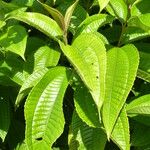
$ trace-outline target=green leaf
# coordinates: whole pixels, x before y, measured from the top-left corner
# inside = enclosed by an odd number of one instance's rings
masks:
[[[115,143],[118,145],[121,150],[130,150],[130,137],[129,128],[129,124],[126,112],[126,111],[123,107],[123,109],[120,114],[117,120],[112,133],[111,138],[114,142]]]
[[[137,27],[133,27],[129,26],[130,27],[127,27],[124,34],[123,35],[122,41],[121,42],[122,44],[126,44],[131,42],[139,40],[150,36],[150,31],[146,31],[142,29]]]
[[[124,105],[127,97],[130,91],[132,86],[135,79],[139,61],[139,58],[137,50],[133,45],[127,45],[121,48],[113,48],[107,52],[107,66],[106,79],[105,98],[102,114],[103,118],[104,127],[105,127],[108,138],[110,137],[116,121],[122,108]]]
[[[7,24],[5,23],[7,22],[0,20],[0,21],[0,29]]]
[[[42,32],[49,37],[52,38],[57,41],[62,35],[63,34],[61,29],[56,22],[47,16],[44,15],[39,13],[33,12],[20,12],[16,14],[9,14],[7,17],[7,19],[12,19],[12,18],[16,19],[20,21],[22,21],[30,25],[31,26],[35,27],[37,29]]]
[[[90,33],[92,34],[82,34],[76,38],[72,45],[72,46],[67,45],[65,46],[64,44],[60,43],[61,47],[62,50],[69,60],[73,65],[81,78],[90,91],[95,102],[99,110],[101,107],[104,99],[105,87],[105,83],[106,63],[106,50],[103,43],[99,37],[94,34]],[[88,65],[88,70],[87,68]],[[90,75],[89,73],[90,71]]]
[[[8,132],[10,123],[10,112],[9,99],[5,96],[6,92],[9,92],[5,90],[3,86],[3,88],[1,87],[0,86],[1,91],[0,98],[0,138],[2,139],[3,143]]]
[[[127,112],[129,116],[142,115],[150,115],[150,94],[146,95],[145,95],[138,98],[129,103],[126,108]]]
[[[112,15],[117,17],[121,22],[125,22],[127,19],[128,11],[127,4],[123,1],[125,0],[110,0],[110,1],[106,8],[107,8],[107,11]]]
[[[63,99],[68,83],[69,77],[70,77],[70,73],[66,68],[62,67],[57,67],[50,69],[38,83],[32,90],[27,99],[25,106],[25,110],[26,130],[26,142],[29,148],[29,150],[32,149],[50,149],[50,148],[55,141],[60,135],[63,131],[64,123],[65,123],[63,113],[62,107]]]
[[[27,36],[28,36],[26,31],[24,27],[19,25],[15,25],[13,26],[9,26],[6,32],[3,33],[0,37],[0,45],[6,49],[6,50],[10,51],[19,55],[24,59],[26,58],[24,58],[25,48],[26,50]]]
[[[149,22],[150,18],[150,13],[146,13],[148,14],[142,14],[138,16],[131,17],[128,21],[128,26],[137,27],[143,29],[145,31],[150,31],[150,20]]]
[[[39,1],[38,1],[49,13],[54,19],[58,24],[63,31],[65,29],[64,16],[56,9],[51,7],[46,4],[42,3]]]
[[[81,33],[85,33],[96,32],[98,29],[99,28],[104,25],[108,23],[111,23],[114,19],[115,18],[109,15],[103,14],[95,14],[97,15],[93,15],[89,17],[82,22],[78,28],[76,35],[77,36],[81,34]]]
[[[100,128],[93,128],[88,126],[84,123],[81,120],[74,111],[72,122],[72,136],[70,140],[70,143],[69,148],[72,149],[76,147],[74,146],[78,147],[74,150],[96,150],[101,149],[99,150],[104,150],[107,139],[106,135],[102,129]],[[77,143],[75,146],[75,142]]]
[[[67,31],[71,20],[72,15],[77,5],[79,0],[76,0],[67,10],[64,18],[65,24],[65,33]]]
[[[29,67],[30,70],[32,70],[32,72],[36,70],[43,69],[41,68],[56,66],[58,62],[60,57],[60,53],[58,49],[47,46],[43,46],[38,49],[36,50],[38,51],[31,53],[33,54],[28,55],[30,56],[28,57],[25,65],[27,65],[24,67]]]
[[[15,107],[19,107],[19,106],[23,98],[30,92],[31,88],[35,86],[42,78],[48,70],[47,68],[42,68],[42,69],[34,71],[26,80],[21,87],[21,89],[20,89],[16,99],[15,105],[17,106]]]
[[[100,11],[101,11],[106,7],[110,0],[98,0],[100,7]]]
[[[133,5],[132,4],[131,11],[131,16],[137,16],[141,14],[143,14],[150,13],[150,8],[149,10],[150,6],[149,0],[140,0],[138,1]]]
[[[11,3],[12,3],[19,6],[32,6],[33,4],[36,0],[19,0],[21,1],[16,0],[12,0]]]
[[[149,51],[150,45],[149,43],[145,43],[141,42],[142,43],[137,43],[135,44],[138,50],[139,50],[140,58],[140,62],[138,71],[137,76],[137,77],[142,79],[148,82],[150,82],[150,64],[149,59],[150,61],[150,55]]]
[[[131,145],[133,146],[137,146],[139,147],[149,145],[150,143],[149,138],[150,140],[150,127],[142,125],[142,124],[135,123],[134,126],[131,137]],[[142,139],[141,137],[142,134]]]
[[[69,29],[72,33],[74,35],[77,29],[77,28],[81,23],[81,22],[85,20],[88,15],[88,12],[80,5],[78,3],[74,11],[73,12],[72,16],[71,17],[70,26],[69,24]],[[59,5],[58,9],[64,16],[66,12],[68,7],[73,3],[71,1],[71,3],[66,1],[64,2],[60,5]]]
[[[83,121],[84,122],[88,125],[92,127],[100,127],[99,113],[98,112],[97,107],[94,102],[94,101],[91,96],[91,95],[87,89],[82,85],[80,85],[76,90],[74,95],[75,105],[76,110],[79,116]]]

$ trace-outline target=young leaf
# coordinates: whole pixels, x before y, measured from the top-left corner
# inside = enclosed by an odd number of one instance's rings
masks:
[[[19,106],[23,98],[28,94],[32,87],[34,87],[42,78],[48,70],[47,68],[43,68],[39,70],[37,70],[30,75],[26,80],[22,86],[17,96],[16,101],[15,103],[16,107],[20,107]]]
[[[20,13],[11,14],[7,15],[7,19],[13,19],[13,18],[18,20],[21,21],[22,21],[34,27],[40,31],[42,32],[49,37],[50,37],[57,41],[59,37],[60,38],[61,37],[63,33],[61,29],[56,22],[47,16],[44,15],[39,13],[33,12],[18,12]]]
[[[100,11],[101,11],[106,7],[110,0],[98,0],[100,7]]]
[[[62,50],[69,60],[73,65],[77,71],[83,81],[90,91],[95,102],[99,110],[101,107],[104,99],[105,87],[105,83],[106,63],[106,50],[103,43],[99,37],[94,34],[90,33],[92,34],[82,34],[76,38],[72,45],[72,46],[67,45],[67,46],[61,43],[60,44]],[[87,68],[88,66],[88,70]],[[90,71],[90,75],[89,73]]]
[[[94,102],[94,101],[91,96],[91,95],[84,85],[80,85],[76,90],[74,95],[75,105],[76,110],[79,116],[83,121],[84,122],[89,126],[94,127],[100,127],[99,113],[98,112],[97,107]]]
[[[65,22],[65,32],[67,32],[70,22],[72,14],[73,14],[74,10],[75,9],[77,5],[79,0],[77,0],[67,9],[64,20]]]
[[[110,1],[106,8],[107,8],[107,11],[112,15],[117,17],[121,22],[125,22],[127,19],[128,11],[127,4],[123,1],[125,0],[110,0]]]
[[[26,50],[27,36],[28,36],[26,31],[24,27],[19,25],[15,25],[13,26],[9,26],[6,32],[3,33],[0,37],[0,45],[6,49],[6,50],[10,51],[19,55],[24,59],[26,58],[24,58],[25,48]]]
[[[127,112],[129,116],[138,115],[150,115],[150,94],[146,95],[145,95],[138,98],[129,103],[126,108]]]
[[[64,16],[56,9],[51,7],[46,4],[42,3],[38,0],[38,1],[49,13],[58,24],[63,31],[65,29]]]
[[[121,150],[130,150],[130,137],[129,128],[129,124],[126,112],[126,111],[123,107],[123,109],[120,114],[117,120],[113,130],[112,133],[111,138],[114,142],[115,143],[118,145]]]
[[[49,149],[55,141],[60,135],[63,131],[64,123],[65,123],[64,118],[62,107],[63,99],[68,83],[68,82],[70,75],[70,71],[63,67],[56,67],[49,70],[38,83],[32,90],[27,99],[25,106],[25,110],[26,130],[26,142],[30,150],[31,149]]]
[[[138,53],[136,49],[133,45],[127,45],[121,48],[114,48],[108,51],[107,56],[107,65],[106,80],[105,99],[103,107],[102,115],[103,117],[103,121],[106,131],[108,138],[109,138],[114,127],[116,121],[123,106],[130,91],[132,86],[135,79],[139,61],[139,58]]]
[[[93,15],[89,17],[82,22],[78,28],[76,35],[77,36],[81,34],[82,33],[88,33],[97,31],[98,29],[99,28],[104,25],[108,23],[111,23],[114,19],[115,18],[109,15],[103,14],[95,14],[97,15]]]

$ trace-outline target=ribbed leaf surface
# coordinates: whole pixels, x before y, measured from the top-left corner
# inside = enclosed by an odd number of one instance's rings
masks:
[[[67,57],[73,65],[77,71],[83,81],[90,91],[92,95],[94,100],[98,107],[99,108],[101,107],[104,99],[105,82],[106,64],[106,51],[103,43],[99,37],[93,34],[81,34],[81,35],[77,37],[71,46],[68,45],[66,46],[62,44],[61,45],[62,50]]]
[[[139,60],[138,53],[135,47],[131,45],[128,45],[121,48],[114,48],[108,51],[107,56],[107,64],[106,83],[106,87],[105,98],[102,115],[103,115],[103,120],[104,124],[108,137],[109,137],[112,131],[119,114],[123,106],[130,91],[133,84],[135,78]]]
[[[34,73],[30,75],[26,80],[21,87],[20,91],[19,91],[15,104],[17,108],[20,104],[23,98],[28,94],[32,87],[36,85],[42,78],[44,75],[48,70],[47,68],[43,68],[43,69],[38,70],[34,72],[32,72]]]
[[[110,0],[109,5],[107,5],[107,10],[111,15],[116,16],[122,23],[122,21],[126,21],[128,13],[128,10],[127,5],[124,0]]]
[[[54,39],[54,40],[58,40],[59,37],[63,34],[61,29],[57,23],[53,20],[47,16],[44,15],[39,13],[31,12],[18,12],[20,13],[15,14],[17,13],[13,14],[13,13],[8,16],[7,15],[8,19],[9,19],[13,18],[24,22],[34,27],[42,32],[48,36]]]
[[[129,116],[132,115],[130,116],[135,115],[150,115],[150,94],[146,95],[145,95],[138,98],[129,103],[126,108],[127,110],[127,112]]]
[[[99,114],[97,108],[91,95],[87,89],[87,88],[84,87],[84,85],[81,85],[76,89],[74,97],[75,103],[75,107],[77,112],[79,116],[83,121],[84,122],[88,125],[94,127],[100,127]]]
[[[100,7],[100,11],[101,11],[106,7],[110,0],[98,0]]]
[[[97,15],[93,15],[89,17],[82,22],[78,28],[76,35],[77,36],[81,34],[82,33],[88,33],[97,31],[99,27],[100,27],[108,23],[111,23],[114,19],[115,18],[109,15],[103,14],[95,14]]]
[[[70,73],[66,68],[62,67],[55,67],[57,68],[50,69],[44,76],[40,81],[32,90],[27,99],[27,101],[25,105],[25,109],[26,131],[26,140],[29,150],[51,149],[50,148],[55,141],[60,135],[63,131],[64,123],[64,118],[63,114],[62,105],[64,94],[68,84],[68,79],[70,75]]]
[[[117,120],[112,133],[111,139],[119,146],[121,150],[130,150],[130,139],[129,128],[129,124],[127,116],[126,111],[127,110],[123,109],[120,114]]]
[[[79,142],[78,150],[104,150],[107,139],[106,135],[101,128],[93,128],[88,126],[84,123],[81,120],[74,112],[72,122],[72,132],[73,136],[71,140],[72,140],[72,143],[71,144],[73,144],[74,141],[75,143],[75,140]],[[71,148],[73,149],[75,145],[70,145]],[[75,148],[74,150],[76,150]]]

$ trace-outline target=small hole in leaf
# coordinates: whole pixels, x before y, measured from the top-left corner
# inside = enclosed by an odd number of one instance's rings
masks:
[[[98,79],[98,76],[95,77]]]
[[[42,137],[40,137],[35,139],[38,141],[41,141],[42,139]]]

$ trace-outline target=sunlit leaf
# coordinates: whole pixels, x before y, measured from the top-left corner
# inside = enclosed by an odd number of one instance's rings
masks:
[[[69,71],[63,67],[57,67],[49,70],[38,83],[32,90],[27,99],[25,106],[25,110],[26,130],[26,142],[28,146],[29,149],[50,149],[50,148],[63,131],[64,123],[65,123],[63,113],[62,107],[63,99],[70,75]]]

